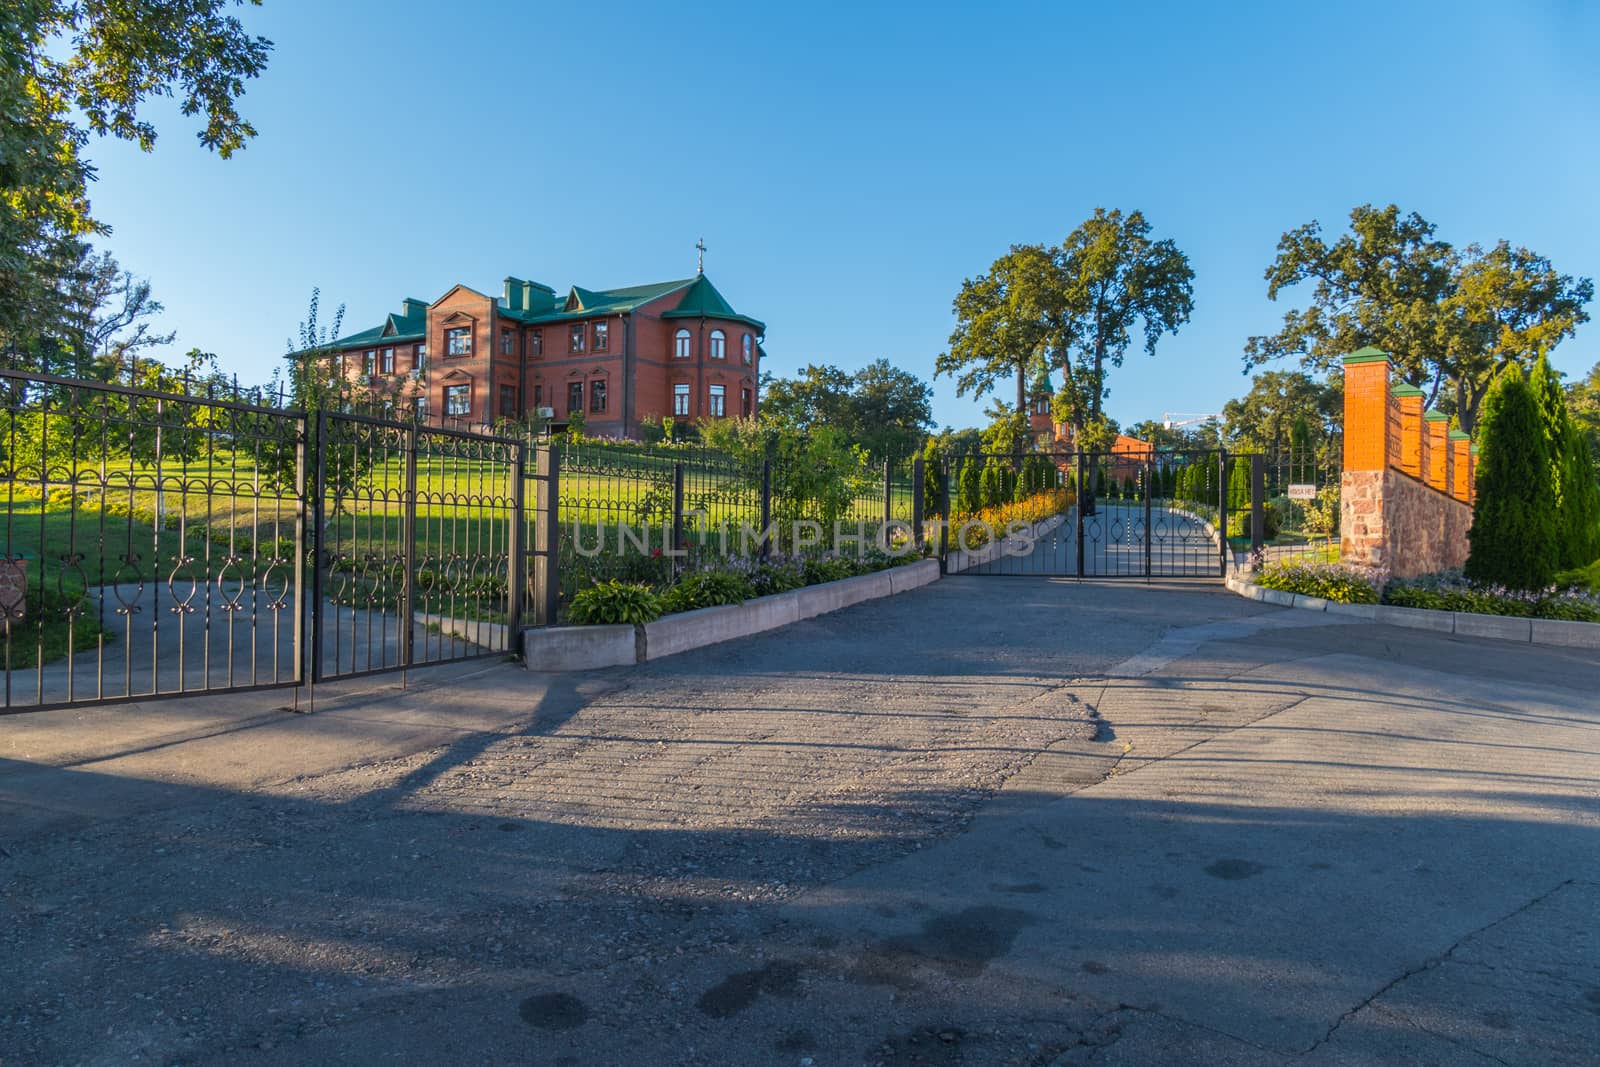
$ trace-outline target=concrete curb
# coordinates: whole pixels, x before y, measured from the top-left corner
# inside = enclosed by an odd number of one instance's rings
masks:
[[[938,559],[928,559],[878,572],[750,600],[741,604],[720,606],[673,614],[644,625],[573,626],[526,629],[522,635],[524,666],[530,670],[549,672],[584,670],[636,664],[773,629],[870,600],[890,596],[926,585],[940,578]]]
[[[1517,643],[1600,650],[1600,623],[1594,623],[1428,610],[1380,604],[1349,605],[1332,603],[1320,598],[1261,588],[1240,575],[1231,573],[1226,580],[1228,590],[1246,598],[1275,605],[1348,616],[1380,624]]]

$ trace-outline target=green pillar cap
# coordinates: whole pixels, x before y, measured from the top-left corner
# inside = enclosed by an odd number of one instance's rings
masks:
[[[1453,429],[1449,431],[1448,438],[1453,441],[1458,440],[1470,440],[1470,436],[1464,432],[1458,429]]]
[[[1353,353],[1348,354],[1343,357],[1343,363],[1347,365],[1361,363],[1385,361],[1389,360],[1389,353],[1372,346],[1366,346]]]
[[[1449,417],[1447,414],[1441,412],[1436,409],[1429,409],[1424,416],[1425,420],[1430,422],[1443,421],[1448,421]]]
[[[1479,452],[1479,447],[1477,443],[1473,443],[1470,449],[1470,453],[1473,455],[1477,455]]]
[[[1394,384],[1391,388],[1391,395],[1405,397],[1420,397],[1425,395],[1423,391],[1419,388],[1403,382]]]

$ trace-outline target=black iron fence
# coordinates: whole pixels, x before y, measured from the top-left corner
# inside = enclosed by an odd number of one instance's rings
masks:
[[[291,686],[514,651],[522,625],[557,623],[574,592],[608,576],[668,585],[687,568],[719,567],[730,557],[825,551],[839,534],[869,547],[894,528],[910,538],[920,518],[920,461],[871,463],[856,453],[801,441],[749,455],[676,445],[648,447],[618,442],[547,443],[349,413],[289,411],[274,397],[167,376],[170,392],[14,370],[0,370],[0,501],[5,548],[0,558],[0,650],[6,711],[157,698],[189,693]]]

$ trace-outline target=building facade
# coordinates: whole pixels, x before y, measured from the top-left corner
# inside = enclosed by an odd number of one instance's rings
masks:
[[[508,276],[498,298],[459,284],[431,303],[409,298],[383,324],[336,341],[346,376],[370,383],[373,391],[401,409],[414,409],[426,423],[472,427],[489,426],[501,419],[542,419],[563,430],[580,410],[587,434],[637,439],[645,419],[688,421],[755,415],[765,325],[734,310],[703,273],[689,279],[607,290],[572,288],[564,295],[541,283]]]

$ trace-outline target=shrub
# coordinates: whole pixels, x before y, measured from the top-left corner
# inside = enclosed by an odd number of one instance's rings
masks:
[[[777,559],[762,563],[751,572],[748,579],[754,596],[765,596],[789,591],[800,588],[807,584],[799,561],[788,559]]]
[[[820,584],[854,576],[856,570],[849,560],[830,556],[816,556],[805,559],[800,566],[806,585]]]
[[[1600,596],[1600,559],[1586,567],[1570,570],[1557,575],[1556,584],[1559,588],[1574,590]]]
[[[666,614],[716,606],[741,603],[755,595],[751,585],[743,576],[726,571],[702,571],[684,576],[661,596],[661,608]]]
[[[1530,374],[1529,387],[1538,403],[1546,440],[1549,446],[1552,486],[1555,497],[1558,567],[1569,568],[1580,566],[1600,556],[1600,486],[1596,483],[1588,443],[1569,415],[1565,391],[1542,353]]]
[[[663,612],[661,598],[646,585],[626,583],[613,579],[576,593],[568,606],[568,620],[576,625],[643,624],[659,618]]]
[[[1346,564],[1332,564],[1295,561],[1283,561],[1268,564],[1254,576],[1253,582],[1261,587],[1322,598],[1342,604],[1374,604],[1379,602],[1384,580],[1381,572]]]
[[[1549,587],[1538,590],[1524,590],[1471,580],[1459,569],[1389,583],[1384,592],[1384,602],[1405,607],[1506,616],[1557,619],[1572,621],[1600,622],[1600,595],[1580,588]]]
[[[1465,576],[1478,581],[1527,591],[1549,586],[1558,567],[1559,551],[1550,450],[1536,400],[1517,365],[1511,365],[1498,377],[1484,400],[1474,522],[1469,532],[1470,550]]]

